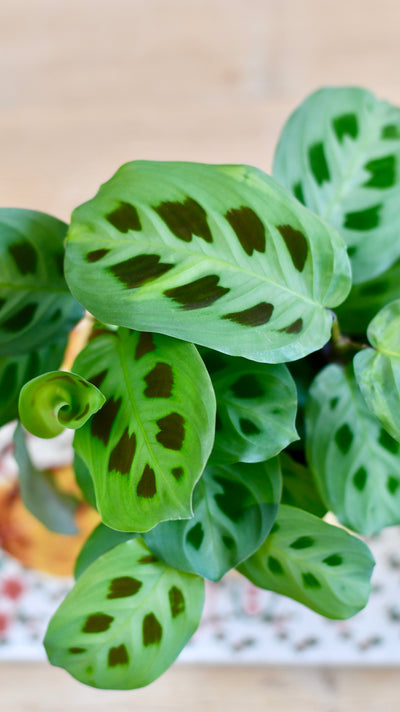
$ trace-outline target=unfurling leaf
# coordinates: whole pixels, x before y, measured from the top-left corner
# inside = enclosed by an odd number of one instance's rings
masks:
[[[377,99],[368,90],[349,88],[324,88],[309,96],[287,121],[280,138],[274,162],[274,176],[304,204],[338,229],[346,241],[352,266],[354,284],[364,282],[387,270],[400,256],[400,242],[398,238],[400,223],[399,203],[400,199],[400,109]]]
[[[66,277],[72,293],[96,317],[106,323],[165,334],[256,361],[274,363],[297,359],[323,346],[329,340],[332,316],[327,307],[334,307],[345,299],[351,285],[350,268],[344,243],[336,231],[302,206],[271,178],[259,170],[246,166],[218,166],[205,164],[137,161],[124,165],[111,180],[102,186],[97,196],[74,211],[66,245]],[[98,298],[100,287],[103,299]]]
[[[33,465],[26,445],[24,431],[19,423],[14,434],[14,444],[15,448],[14,455],[18,466],[19,484],[22,499],[26,508],[46,527],[51,531],[67,535],[77,534],[78,530],[75,521],[75,516],[78,504],[74,497],[59,490],[51,474],[45,471],[40,471]]]
[[[70,294],[63,275],[64,243],[67,226],[59,220],[43,213],[22,209],[0,208],[0,356],[9,356],[14,357],[18,354],[31,352],[66,337],[74,325],[83,315],[83,309]]]
[[[60,366],[62,362],[64,353],[67,343],[66,337],[58,341],[42,348],[34,350],[29,353],[6,357],[0,357],[0,426],[18,418],[18,405],[20,390],[30,380],[50,370],[54,370]]]
[[[268,534],[274,522],[278,508],[281,490],[281,477],[277,457],[266,462],[253,464],[238,464],[221,467],[208,466],[203,474],[194,491],[193,504],[194,515],[192,519],[179,522],[163,522],[144,535],[144,539],[152,551],[156,554],[167,564],[177,569],[196,573],[215,582],[255,551]]]
[[[290,597],[300,602],[324,616],[335,619],[345,619],[354,615],[366,605],[371,590],[370,579],[375,561],[368,547],[359,539],[339,528],[326,523],[308,513],[290,506],[281,505],[272,532],[254,555],[238,567],[240,572],[258,586]]]
[[[237,462],[258,462],[270,459],[298,437],[295,427],[297,403],[296,386],[285,364],[276,365],[252,363],[245,359],[228,357],[215,351],[207,351],[202,354],[212,379],[217,401],[217,413],[215,442],[210,460],[212,464],[227,464]]]
[[[76,429],[82,427],[90,417],[100,409],[106,400],[103,394],[93,385],[74,373],[63,371],[53,371],[37,377],[25,384],[21,391],[19,401],[19,413],[21,421],[25,428],[37,437],[46,438],[51,438],[61,433],[65,428]]]
[[[389,435],[366,405],[350,366],[346,370],[333,363],[320,372],[311,386],[306,411],[306,442],[307,458],[325,504],[337,517],[341,523],[366,536],[378,533],[383,527],[400,524],[400,444]]]
[[[172,570],[159,561],[138,537],[121,544],[97,559],[81,576],[50,622],[44,642],[50,662],[65,669],[75,678],[89,685],[105,689],[131,689],[147,685],[158,677],[172,664],[199,624],[204,600],[204,581],[197,576]]]
[[[357,381],[368,406],[383,426],[393,438],[400,441],[400,299],[385,306],[377,315],[370,324],[367,332],[368,338],[373,348],[360,351],[354,358],[354,370]]]
[[[191,344],[146,332],[141,333],[120,329],[96,337],[79,355],[73,366],[74,370],[101,388],[107,399],[105,405],[75,436],[74,447],[88,467],[94,482],[97,507],[105,524],[115,529],[140,532],[148,530],[164,519],[190,518],[192,512],[191,503],[192,491],[204,468],[211,451],[214,439],[215,417],[215,397],[207,371],[195,347]]]

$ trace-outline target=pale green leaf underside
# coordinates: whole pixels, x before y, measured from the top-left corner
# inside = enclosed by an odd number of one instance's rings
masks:
[[[204,598],[204,581],[197,576],[175,571],[156,561],[140,538],[122,543],[99,558],[84,572],[50,621],[44,643],[50,662],[67,670],[71,675],[85,684],[104,689],[132,689],[147,685],[163,673],[173,662],[195,631],[200,621]]]
[[[103,394],[92,384],[74,373],[63,371],[52,371],[36,377],[24,385],[21,391],[19,399],[19,415],[22,423],[26,429],[37,437],[46,438],[52,438],[63,432],[65,428],[77,429],[83,426],[91,416],[101,408],[105,401]]]
[[[25,440],[25,434],[20,424],[18,424],[14,434],[14,454],[18,467],[19,486],[22,499],[27,509],[49,530],[60,534],[71,535],[78,533],[78,529],[75,522],[75,515],[79,503],[71,496],[66,494],[58,489],[51,474],[47,472],[38,470],[32,463]]]
[[[368,327],[368,338],[374,348],[361,351],[354,357],[354,371],[359,386],[369,408],[392,437],[400,442],[400,300],[396,300],[382,309]]]
[[[258,361],[274,363],[296,359],[321,347],[330,338],[331,314],[326,308],[335,306],[344,300],[350,288],[350,269],[344,243],[336,231],[305,209],[272,179],[257,169],[246,166],[218,166],[201,164],[139,161],[124,165],[110,181],[101,187],[97,196],[74,211],[66,248],[66,277],[72,292],[81,303],[101,321],[137,329],[163,333],[228,353]]]
[[[65,337],[58,341],[38,349],[33,350],[29,353],[6,357],[0,357],[0,426],[18,418],[18,403],[20,391],[22,387],[26,382],[39,375],[45,372],[58,368],[61,364],[67,343],[67,338]]]
[[[269,459],[277,454],[285,447],[298,438],[295,426],[297,403],[296,385],[285,365],[256,364],[245,359],[227,357],[217,352],[208,351],[202,355],[211,376],[217,400],[217,420],[215,442],[210,460],[211,464],[225,464],[237,462],[259,462]]]
[[[320,372],[311,386],[306,411],[306,440],[307,458],[326,506],[333,512],[343,524],[364,535],[377,534],[382,528],[400,523],[400,445],[381,426],[377,419],[368,408],[350,368],[346,371],[337,365],[330,365]]]
[[[371,553],[368,548],[362,541],[339,528],[332,526],[308,513],[293,507],[281,505],[272,532],[254,555],[239,567],[239,571],[258,586],[291,597],[324,616],[335,619],[343,619],[351,617],[366,605],[371,589],[370,582],[374,561]]]
[[[194,518],[180,522],[164,522],[145,534],[144,538],[150,549],[169,565],[177,569],[195,573],[216,582],[228,571],[253,553],[269,533],[275,519],[279,504],[281,489],[281,478],[278,460],[275,458],[263,463],[245,464],[241,463],[233,465],[217,467],[208,466],[195,488],[193,499]]]
[[[82,428],[75,433],[74,446],[90,470],[94,483],[97,507],[105,524],[121,531],[146,531],[165,519],[190,518],[192,490],[203,470],[213,445],[215,422],[215,398],[210,380],[203,362],[194,346],[162,335],[120,329],[97,337],[80,353],[72,368],[100,388],[107,400],[102,409]]]
[[[51,216],[31,210],[0,208],[0,356],[11,356],[32,351],[65,337],[83,314],[82,308],[70,294],[63,275],[64,241],[67,229],[66,224]]]
[[[274,159],[274,176],[302,202],[339,230],[348,245],[355,284],[369,280],[391,266],[400,256],[400,244],[398,237],[400,226],[400,214],[398,208],[400,197],[400,110],[386,102],[379,101],[369,92],[360,88],[326,88],[311,94],[291,116],[283,129]]]

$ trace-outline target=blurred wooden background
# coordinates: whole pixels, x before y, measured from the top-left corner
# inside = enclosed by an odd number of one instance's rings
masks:
[[[73,208],[93,195],[101,182],[108,179],[121,163],[135,159],[165,159],[254,164],[269,172],[278,135],[288,113],[310,92],[323,85],[357,85],[369,87],[381,97],[400,104],[400,2],[394,0],[137,0],[0,0],[0,204],[44,210],[67,220]],[[151,687],[134,693],[102,693],[82,687],[63,672],[40,665],[3,665],[0,669],[1,698],[4,712],[63,712],[67,710],[129,710],[219,710],[223,706],[237,711],[247,705],[253,710],[333,712],[397,712],[400,693],[398,671],[232,668],[175,668]]]

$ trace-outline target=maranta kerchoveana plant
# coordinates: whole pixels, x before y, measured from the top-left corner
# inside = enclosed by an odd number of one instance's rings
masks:
[[[1,252],[0,317],[0,424],[18,417],[31,433],[49,439],[66,427],[73,428],[76,478],[86,498],[99,510],[102,522],[86,542],[76,564],[76,585],[51,620],[44,642],[50,661],[91,686],[128,689],[148,684],[168,668],[199,625],[203,603],[205,578],[216,582],[233,567],[258,586],[292,597],[326,617],[342,619],[353,615],[367,603],[374,560],[366,544],[358,537],[323,520],[329,509],[347,529],[368,536],[400,521],[400,111],[359,88],[333,88],[315,92],[289,117],[276,150],[273,178],[250,166],[135,161],[124,165],[93,199],[74,210],[69,227],[55,218],[34,211],[3,208],[0,213]],[[43,475],[30,464],[22,426],[16,426],[15,445],[25,503],[48,526],[67,532],[70,526],[69,502],[62,502]],[[59,370],[70,331],[86,310],[91,331],[70,372]]]

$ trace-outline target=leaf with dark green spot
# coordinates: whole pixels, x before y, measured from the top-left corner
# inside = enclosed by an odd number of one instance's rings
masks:
[[[281,453],[279,457],[282,474],[282,494],[281,503],[293,506],[311,513],[318,517],[322,517],[326,514],[327,509],[322,500],[317,489],[314,479],[308,468],[300,464],[293,459],[286,453]]]
[[[370,579],[375,561],[368,547],[359,539],[340,528],[331,525],[308,513],[293,507],[281,505],[273,530],[255,554],[238,567],[240,572],[258,586],[291,597],[324,616],[335,619],[345,619],[354,615],[366,605],[371,590]]]
[[[53,371],[41,375],[31,380],[23,386],[19,398],[19,416],[24,427],[37,437],[46,438],[51,438],[61,433],[65,428],[75,429],[82,427],[92,415],[102,407],[105,401],[103,394],[91,383],[74,373],[63,371]]]
[[[274,160],[274,176],[308,207],[338,229],[348,244],[354,283],[358,284],[370,280],[390,267],[400,256],[400,244],[398,237],[400,222],[398,207],[400,196],[400,109],[378,99],[368,91],[360,88],[339,87],[322,89],[310,95],[289,118],[281,135]]]
[[[66,245],[66,274],[71,291],[87,309],[103,322],[165,334],[256,361],[278,363],[299,358],[321,347],[329,340],[332,316],[329,310],[344,300],[350,288],[350,268],[344,244],[337,232],[301,205],[272,179],[259,170],[246,166],[221,166],[191,163],[138,161],[124,165],[111,180],[102,186],[97,196],[74,211]]]
[[[18,467],[20,493],[25,506],[45,527],[51,531],[67,535],[77,534],[78,529],[75,523],[75,516],[79,503],[75,498],[59,490],[51,474],[45,471],[38,470],[33,464],[26,444],[24,431],[19,423],[14,434],[14,454]]]
[[[190,517],[192,491],[205,466],[214,441],[215,414],[215,400],[211,381],[195,346],[163,336],[120,329],[97,337],[80,353],[73,366],[74,370],[93,383],[98,384],[107,399],[103,407],[75,436],[74,447],[88,467],[94,482],[97,507],[105,524],[115,529],[140,532],[148,530],[163,520]]]
[[[20,391],[24,384],[33,378],[51,370],[58,368],[63,360],[64,353],[68,340],[64,338],[59,341],[32,351],[29,353],[6,357],[0,357],[0,426],[18,418],[18,403]]]
[[[174,568],[199,574],[212,581],[216,581],[255,551],[267,535],[273,525],[278,508],[281,490],[281,477],[278,462],[275,457],[267,462],[250,464],[239,464],[217,467],[208,466],[203,474],[194,491],[193,504],[194,516],[191,520],[176,522],[164,522],[145,534],[144,538],[150,549],[166,563]]]
[[[50,662],[65,669],[74,677],[85,684],[104,689],[131,689],[145,686],[161,675],[173,662],[195,631],[200,621],[204,599],[204,581],[198,576],[173,570],[155,559],[141,539],[137,538],[120,544],[100,557],[84,571],[73,588],[50,621],[44,643]]]
[[[51,216],[35,211],[19,209],[0,208],[0,356],[12,356],[33,351],[66,337],[74,325],[83,315],[83,309],[70,294],[63,275],[64,241],[67,229],[66,224]]]
[[[400,523],[400,444],[385,431],[366,405],[350,365],[345,369],[332,363],[320,372],[312,384],[306,409],[306,443],[307,459],[325,504],[343,524],[366,536],[378,533],[382,528]]]
[[[88,567],[102,555],[124,542],[137,537],[137,533],[127,532],[122,532],[111,529],[104,524],[100,523],[92,532],[85,542],[75,562],[74,575],[77,580]]]
[[[369,408],[392,437],[400,442],[400,298],[385,306],[377,315],[370,324],[367,332],[368,338],[373,348],[359,351],[354,358],[354,365],[355,375],[363,395]]]
[[[217,426],[214,446],[210,460],[214,464],[227,464],[235,462],[259,462],[273,457],[289,444],[298,438],[295,426],[297,403],[296,386],[285,364],[274,365],[250,363],[247,359],[230,358],[218,353],[219,369],[214,371],[215,352],[206,351],[202,354],[206,364],[210,363],[211,377],[215,391],[217,402]]]

